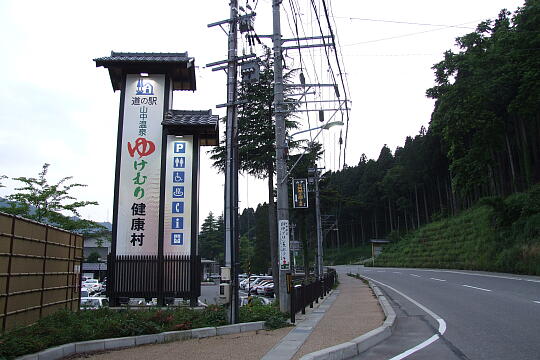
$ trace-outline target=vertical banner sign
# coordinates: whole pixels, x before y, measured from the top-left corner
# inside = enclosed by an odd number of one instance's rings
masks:
[[[193,136],[179,136],[167,135],[166,167],[164,227],[164,254],[180,254],[189,255],[191,248],[192,186],[193,162]]]
[[[279,266],[280,270],[290,270],[290,261],[289,238],[289,220],[279,220],[278,234],[279,242]]]
[[[308,198],[307,179],[293,179],[293,208],[308,208]]]
[[[160,182],[161,149],[162,139],[162,123],[164,108],[164,97],[165,75],[154,75],[147,77],[142,77],[136,74],[127,74],[124,101],[122,137],[120,165],[120,175],[118,193],[118,205],[116,254],[121,255],[145,255],[158,254],[158,245]]]

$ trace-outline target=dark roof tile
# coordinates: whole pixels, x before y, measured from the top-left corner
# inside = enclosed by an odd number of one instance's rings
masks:
[[[211,110],[205,111],[172,110],[165,114],[164,119],[162,123],[163,125],[182,126],[214,126],[218,123],[219,117],[218,115],[212,115]]]

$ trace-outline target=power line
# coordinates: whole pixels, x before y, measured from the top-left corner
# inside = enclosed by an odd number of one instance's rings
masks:
[[[460,25],[468,24],[466,23],[462,23],[464,24],[453,25],[435,29],[427,30],[419,32],[411,33],[384,38],[372,40],[361,42],[343,45],[344,46],[352,46],[365,44],[383,41],[396,39],[406,37],[418,35],[427,33],[432,32],[443,30],[450,28],[454,28]]]
[[[475,29],[475,27],[466,27],[458,25],[452,25],[436,24],[422,23],[402,21],[387,20],[379,19],[362,18],[352,17],[333,17],[336,18],[364,21],[374,22],[393,23],[397,24],[416,25],[421,26],[444,27],[449,27],[465,29]],[[473,22],[468,22],[471,23]]]

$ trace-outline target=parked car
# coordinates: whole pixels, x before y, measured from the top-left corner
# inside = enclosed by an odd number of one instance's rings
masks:
[[[253,304],[257,304],[259,303],[263,305],[267,305],[272,303],[272,300],[264,297],[258,296],[252,296],[252,302]],[[240,306],[243,306],[248,305],[249,299],[249,297],[247,296],[241,296],[240,299]]]
[[[81,298],[85,297],[89,297],[90,296],[90,292],[89,292],[88,288],[84,287],[82,287],[80,292],[80,296]]]
[[[258,295],[262,295],[264,286],[274,282],[271,280],[263,280],[251,287],[251,293]]]
[[[81,297],[80,308],[82,310],[86,310],[97,309],[105,307],[108,307],[109,303],[108,304],[108,299],[104,297]]]
[[[258,277],[249,283],[245,286],[244,290],[248,290],[248,288],[251,288],[253,290],[254,287],[258,284],[263,281],[267,281],[272,280],[272,277],[270,276],[258,276]]]
[[[96,279],[88,279],[82,283],[82,286],[88,288],[90,293],[98,292],[101,291],[102,287],[101,283]]]
[[[262,288],[262,294],[266,296],[273,297],[274,295],[274,282],[267,284]]]

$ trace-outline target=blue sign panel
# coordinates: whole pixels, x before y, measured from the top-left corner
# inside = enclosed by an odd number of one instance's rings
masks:
[[[184,198],[184,186],[173,186],[173,190],[172,192],[173,198]]]
[[[175,142],[174,145],[174,153],[185,153],[186,147],[186,143],[184,142]]]
[[[185,175],[184,171],[174,171],[173,174],[173,182],[176,183],[183,183],[185,179]]]
[[[184,241],[183,236],[185,234],[181,233],[171,233],[171,245],[183,245]]]
[[[184,213],[184,202],[172,202],[172,213]]]
[[[182,217],[173,217],[172,220],[172,229],[183,229],[184,227],[184,218]]]
[[[186,164],[185,157],[174,157],[173,163],[173,167],[176,168],[185,168],[185,162]]]

